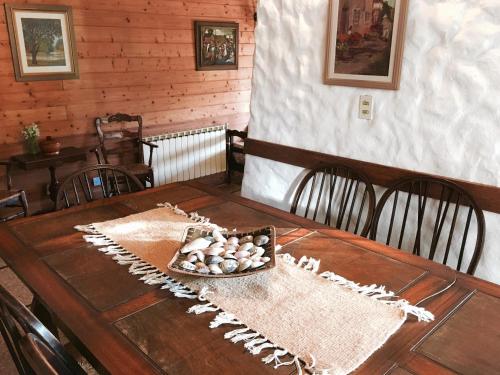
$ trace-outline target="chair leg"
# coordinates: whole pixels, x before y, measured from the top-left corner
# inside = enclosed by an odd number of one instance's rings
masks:
[[[149,175],[149,181],[151,185],[151,188],[154,188],[155,187],[154,174],[152,171]]]
[[[231,170],[228,168],[227,167],[226,174],[226,183],[229,184],[231,183]]]
[[[24,213],[24,217],[30,216],[29,215],[29,209],[27,200],[26,195],[24,190],[20,192],[19,201],[20,199],[20,204],[22,205]]]

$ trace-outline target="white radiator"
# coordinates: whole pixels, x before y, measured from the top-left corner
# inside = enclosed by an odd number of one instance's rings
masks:
[[[154,171],[155,185],[158,186],[176,182],[189,180],[225,171],[226,169],[226,139],[225,137],[227,125],[217,126],[166,134],[144,138],[144,140],[158,145],[159,147],[154,150],[152,166]],[[149,147],[144,145],[144,151],[145,159],[148,160],[149,154]]]

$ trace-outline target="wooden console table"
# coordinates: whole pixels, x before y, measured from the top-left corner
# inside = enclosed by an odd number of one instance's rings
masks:
[[[49,184],[50,199],[55,200],[59,183],[56,173],[56,168],[66,163],[81,161],[86,161],[89,150],[88,148],[69,147],[61,149],[59,155],[47,155],[40,153],[35,155],[29,154],[24,154],[10,157],[11,163],[19,168],[27,171],[37,169],[48,168],[50,173],[50,186]]]

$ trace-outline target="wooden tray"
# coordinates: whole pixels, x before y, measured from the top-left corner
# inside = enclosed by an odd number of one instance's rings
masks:
[[[233,233],[235,232],[222,233],[226,238],[233,237],[241,238],[248,235],[251,235],[255,237],[259,235],[267,235],[271,240],[265,245],[261,246],[265,251],[263,257],[269,257],[271,260],[267,263],[259,268],[255,269],[248,269],[244,271],[221,275],[207,274],[202,274],[195,271],[190,271],[185,269],[180,266],[181,262],[187,259],[187,254],[182,254],[179,249],[168,265],[168,269],[176,273],[200,277],[213,278],[226,278],[243,277],[270,270],[276,266],[275,248],[276,244],[275,226],[269,226],[249,232]],[[183,245],[197,238],[211,235],[212,232],[191,227],[186,232],[184,236]]]

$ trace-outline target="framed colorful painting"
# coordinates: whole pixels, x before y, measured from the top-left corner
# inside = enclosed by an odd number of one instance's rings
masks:
[[[19,4],[5,4],[5,8],[16,81],[31,81],[50,80],[73,79],[78,78],[77,54],[76,50],[71,7],[62,6]]]
[[[329,22],[325,84],[395,90],[399,89],[408,7],[408,0],[330,0]]]
[[[239,23],[195,21],[196,60],[196,70],[238,70],[239,37]]]

